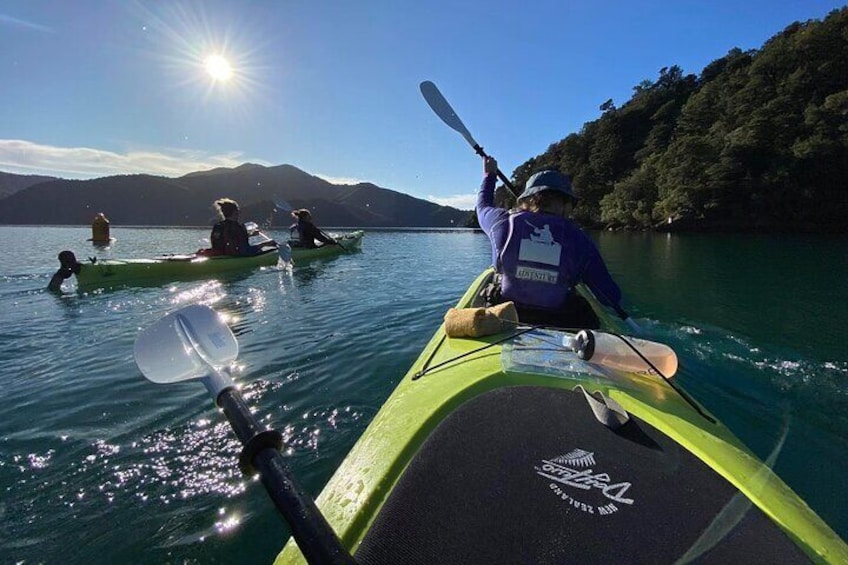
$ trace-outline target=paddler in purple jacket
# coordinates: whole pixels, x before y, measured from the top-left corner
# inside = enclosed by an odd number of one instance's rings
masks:
[[[577,200],[568,177],[555,170],[542,170],[529,178],[515,208],[509,211],[495,207],[494,196],[498,167],[496,159],[486,158],[484,164],[484,179],[478,193],[476,211],[479,223],[491,241],[494,267],[499,274],[500,285],[490,292],[489,302],[515,301],[521,322],[572,328],[598,328],[599,321],[586,300],[573,289],[577,283],[584,282],[602,303],[618,308],[621,298],[621,293],[592,240],[568,218]]]

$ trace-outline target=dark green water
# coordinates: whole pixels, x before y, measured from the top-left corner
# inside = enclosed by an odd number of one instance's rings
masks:
[[[178,306],[202,301],[227,314],[241,346],[237,375],[252,406],[264,421],[285,433],[292,467],[310,491],[318,492],[441,322],[442,316],[489,261],[488,243],[481,233],[374,232],[367,235],[361,253],[287,270],[268,269],[233,278],[81,294],[70,288],[60,297],[42,290],[58,265],[55,253],[68,247],[82,257],[94,254],[87,228],[0,228],[0,244],[5,251],[0,282],[4,321],[0,334],[0,383],[4,392],[0,412],[0,562],[268,562],[287,540],[287,531],[258,482],[243,479],[236,470],[237,443],[200,384],[154,385],[144,380],[133,362],[132,345],[138,332]],[[673,345],[682,362],[677,381],[718,416],[762,458],[786,437],[774,468],[841,536],[848,537],[847,487],[848,461],[848,237],[678,236],[598,233],[598,244],[625,293],[628,308],[653,339]],[[206,230],[113,229],[113,256],[127,258],[193,250],[204,245]]]

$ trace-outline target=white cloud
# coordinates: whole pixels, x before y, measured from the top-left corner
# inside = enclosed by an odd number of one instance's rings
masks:
[[[428,195],[426,200],[445,206],[450,206],[462,210],[471,210],[475,208],[476,202],[476,194],[458,194],[460,195],[444,196],[438,196]]]
[[[133,150],[122,153],[84,147],[59,147],[39,144],[23,140],[0,139],[0,171],[18,174],[36,174],[71,179],[89,179],[122,174],[149,174],[170,177],[178,177],[188,173],[213,169],[219,167],[234,168],[247,161],[266,166],[271,165],[255,158],[246,158],[239,152],[211,155],[198,151],[177,149],[157,150]],[[450,196],[427,196],[427,201],[468,211],[474,208],[476,201],[475,194],[461,194]],[[355,178],[310,173],[329,182],[339,185],[354,185],[365,181]]]
[[[320,174],[313,175],[316,176],[332,184],[339,185],[355,185],[360,183],[369,182],[367,181],[350,177],[337,177]]]
[[[201,152],[175,149],[166,152],[142,150],[119,153],[83,147],[58,147],[38,144],[22,140],[0,139],[0,169],[19,174],[40,174],[65,178],[86,179],[119,174],[131,174],[142,173],[174,177],[197,171],[206,170],[218,167],[236,167],[245,161],[241,154],[234,152],[216,155],[208,155]]]
[[[5,24],[17,27],[25,28],[45,32],[53,33],[53,29],[36,23],[30,22],[2,14],[0,14],[0,24]]]

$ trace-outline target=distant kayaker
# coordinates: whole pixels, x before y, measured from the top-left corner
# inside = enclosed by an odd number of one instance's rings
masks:
[[[532,324],[546,324],[564,327],[599,327],[599,321],[586,300],[574,291],[574,285],[584,282],[604,304],[617,308],[621,299],[621,293],[593,242],[569,217],[577,200],[568,177],[555,170],[541,170],[529,178],[523,192],[518,198],[516,208],[509,211],[495,206],[494,197],[498,166],[494,158],[484,160],[484,179],[478,193],[476,210],[479,224],[491,241],[494,267],[499,274],[499,283],[490,291],[489,301],[493,303],[510,300],[515,302],[522,322]]]
[[[213,226],[210,238],[212,255],[253,255],[258,253],[267,246],[277,244],[272,240],[267,240],[258,245],[251,245],[249,241],[250,235],[244,225],[239,222],[239,206],[237,202],[228,198],[222,198],[214,202],[221,220]]]
[[[297,230],[299,240],[292,243],[299,247],[313,248],[317,247],[315,239],[324,244],[338,244],[335,240],[327,236],[313,223],[311,213],[306,209],[299,209],[291,212],[291,216],[296,219],[296,223],[292,224],[289,228],[290,232]]]

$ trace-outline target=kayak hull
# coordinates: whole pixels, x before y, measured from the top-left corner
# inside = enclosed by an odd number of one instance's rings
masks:
[[[178,280],[193,280],[217,275],[251,270],[259,267],[276,265],[279,257],[277,249],[271,249],[256,255],[242,257],[222,256],[174,255],[151,259],[113,260],[99,260],[93,263],[81,263],[79,271],[76,275],[78,286],[83,289],[106,288],[120,286],[160,284]]]
[[[465,534],[456,542],[474,548],[473,535],[496,531],[508,517],[504,508],[494,511],[476,508],[477,500],[490,498],[496,503],[511,492],[497,470],[488,479],[482,471],[468,482],[481,488],[479,496],[467,502],[441,501],[435,506],[446,510],[431,528],[416,521],[415,496],[399,506],[395,499],[416,492],[416,474],[430,482],[430,489],[419,497],[420,514],[441,489],[450,492],[456,474],[474,474],[473,467],[460,471],[447,462],[440,472],[418,461],[434,450],[434,438],[464,436],[447,432],[470,408],[506,395],[540,395],[540,399],[566,398],[571,408],[526,416],[530,419],[544,417],[547,426],[579,427],[570,421],[576,405],[584,406],[583,398],[574,399],[580,389],[616,401],[644,433],[644,443],[661,446],[647,451],[649,459],[655,453],[670,455],[656,466],[680,473],[685,458],[701,469],[690,477],[669,476],[669,483],[683,487],[673,502],[684,515],[698,516],[697,491],[707,492],[713,483],[718,493],[739,492],[713,522],[729,521],[732,531],[735,519],[765,544],[787,544],[803,561],[840,562],[848,561],[848,547],[770,468],[750,452],[727,428],[656,375],[628,373],[592,366],[569,352],[553,350],[545,363],[518,362],[518,331],[479,338],[448,338],[441,326],[320,494],[317,503],[347,548],[366,562],[390,562],[403,553],[385,558],[392,541],[372,539],[386,529],[383,510],[396,521],[403,515],[407,552],[421,562],[477,561],[485,551],[478,550],[475,559],[437,537],[440,524],[459,523]],[[490,562],[591,562],[610,557],[599,549],[597,560],[592,555],[590,542],[568,539],[568,527],[554,550],[544,545],[550,540],[535,539],[532,522],[527,537],[516,537],[508,555],[496,552],[487,557]],[[605,506],[587,504],[580,489],[559,488],[561,476],[542,483],[537,497],[524,500],[523,505],[561,503],[562,515],[553,521],[591,519],[602,525]],[[669,558],[646,547],[653,532],[633,529],[641,521],[620,495],[616,516],[624,516],[627,531],[613,531],[609,544],[620,538],[629,542],[621,551],[635,561],[661,562]],[[491,278],[491,269],[477,278],[456,307],[480,307],[480,292]],[[526,481],[536,481],[550,458],[566,454],[549,451],[534,454],[536,465],[526,467]],[[603,321],[604,331],[622,332],[623,327],[598,304],[586,289],[581,289]],[[275,563],[303,563],[303,557],[291,539]],[[492,519],[476,531],[460,520],[463,509]],[[626,458],[609,472],[609,481],[636,473]],[[480,453],[481,470],[490,456],[504,462],[523,453],[523,448],[508,456],[491,449]],[[458,442],[447,453],[474,453],[477,445]],[[519,521],[492,537],[493,545],[514,534]],[[522,421],[506,408],[497,415],[507,423]],[[562,339],[562,333],[537,332],[540,340]],[[633,491],[650,507],[650,500],[633,479]],[[598,437],[615,436],[599,423]],[[674,537],[675,531],[657,531],[658,538]],[[656,523],[677,530],[670,510],[670,521]],[[662,549],[670,544],[659,538],[653,545]],[[415,538],[423,528],[432,539]],[[710,474],[712,483],[692,479]],[[392,510],[406,507],[410,516]],[[781,562],[798,561],[789,556]]]
[[[358,230],[338,237],[335,240],[341,245],[326,244],[313,248],[307,248],[288,245],[290,256],[293,263],[301,263],[315,259],[328,258],[358,250],[360,249],[364,231]]]

